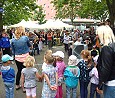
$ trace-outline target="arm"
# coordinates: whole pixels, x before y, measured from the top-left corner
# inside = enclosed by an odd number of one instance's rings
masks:
[[[58,73],[56,71],[56,87],[58,84]]]
[[[98,61],[98,66],[97,67],[99,74],[99,86],[103,85],[101,84],[107,82],[110,76],[112,70],[113,62],[113,53],[112,49],[108,46],[104,46],[101,51]]]
[[[50,83],[50,81],[47,75],[44,73],[44,77],[49,87],[51,86]]]
[[[43,75],[42,76],[38,74],[40,73],[36,72],[36,77],[41,81],[42,81]]]

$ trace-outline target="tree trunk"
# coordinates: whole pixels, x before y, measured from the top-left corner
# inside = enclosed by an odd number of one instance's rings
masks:
[[[3,28],[3,22],[2,17],[2,13],[0,13],[0,32]]]
[[[0,32],[1,34],[1,30],[3,29],[3,23],[2,12],[0,12]],[[0,2],[0,8],[3,8],[4,0]]]
[[[115,0],[109,1],[111,0],[106,0],[106,1],[110,15],[111,27],[114,28],[115,16]]]

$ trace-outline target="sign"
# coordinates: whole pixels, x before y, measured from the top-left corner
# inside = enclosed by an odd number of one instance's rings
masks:
[[[0,13],[1,13],[5,10],[3,8],[0,8]]]

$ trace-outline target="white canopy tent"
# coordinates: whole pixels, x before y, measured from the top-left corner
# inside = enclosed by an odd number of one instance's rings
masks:
[[[57,28],[62,29],[65,27],[66,28],[74,28],[74,26],[67,24],[62,22],[61,20],[57,19],[55,22]]]
[[[26,21],[23,19],[22,21],[17,24],[15,24],[8,27],[17,27],[21,26],[25,28],[34,29],[38,29],[39,27],[39,25],[31,21]]]
[[[45,23],[40,25],[39,28],[40,29],[52,29],[55,25],[54,21],[55,23],[55,21],[51,19],[50,19]]]
[[[40,28],[38,29],[63,29],[64,27],[67,28],[74,28],[74,26],[64,23],[60,20],[59,19],[57,20],[53,20],[52,19],[48,20],[45,24],[40,25]]]

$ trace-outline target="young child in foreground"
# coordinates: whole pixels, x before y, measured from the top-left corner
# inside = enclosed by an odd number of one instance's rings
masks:
[[[66,67],[65,63],[63,59],[64,59],[64,53],[61,51],[57,51],[51,55],[55,56],[56,61],[55,65],[56,63],[56,68],[58,69],[57,73],[58,71],[58,86],[56,96],[55,98],[63,98],[63,88],[62,90],[63,77],[64,71]]]
[[[6,98],[14,98],[14,89],[15,77],[15,73],[14,69],[10,66],[11,64],[11,60],[13,60],[13,58],[7,54],[5,55],[4,56],[3,54],[2,59],[3,64],[1,68],[3,82],[4,82],[6,94]]]
[[[46,64],[47,64],[45,68],[44,68],[42,72],[44,76],[44,80],[42,92],[42,98],[55,98],[57,90],[58,77],[57,70],[55,66],[53,66],[54,59],[53,56],[48,56],[48,54],[45,58],[46,60]]]
[[[52,55],[52,50],[47,50],[44,55],[44,61],[42,66],[42,70],[46,67],[47,63],[46,65],[46,57],[47,55],[50,56]]]
[[[34,57],[30,56],[28,56],[25,61],[24,64],[26,67],[27,68],[23,68],[21,74],[22,72],[21,77],[21,82],[22,88],[25,88],[26,90],[26,98],[31,98],[32,95],[32,98],[36,98],[36,77],[39,79],[41,79],[41,77],[38,73],[38,71],[35,67],[34,69],[35,60]]]
[[[77,57],[73,55],[72,54],[69,58],[68,66],[65,70],[64,73],[66,88],[66,98],[71,98],[71,94],[72,94],[72,98],[76,98],[77,97],[76,93],[77,95],[77,89],[78,83],[80,72],[80,70],[77,65],[78,61],[77,62]]]
[[[100,98],[100,94],[96,91],[97,86],[98,88],[99,80],[98,71],[96,67],[97,65],[97,59],[99,59],[95,57],[93,60],[94,60],[94,68],[90,71],[89,75],[91,78],[90,83],[91,81],[90,90],[90,98],[94,98],[95,92],[96,94],[96,98]]]

